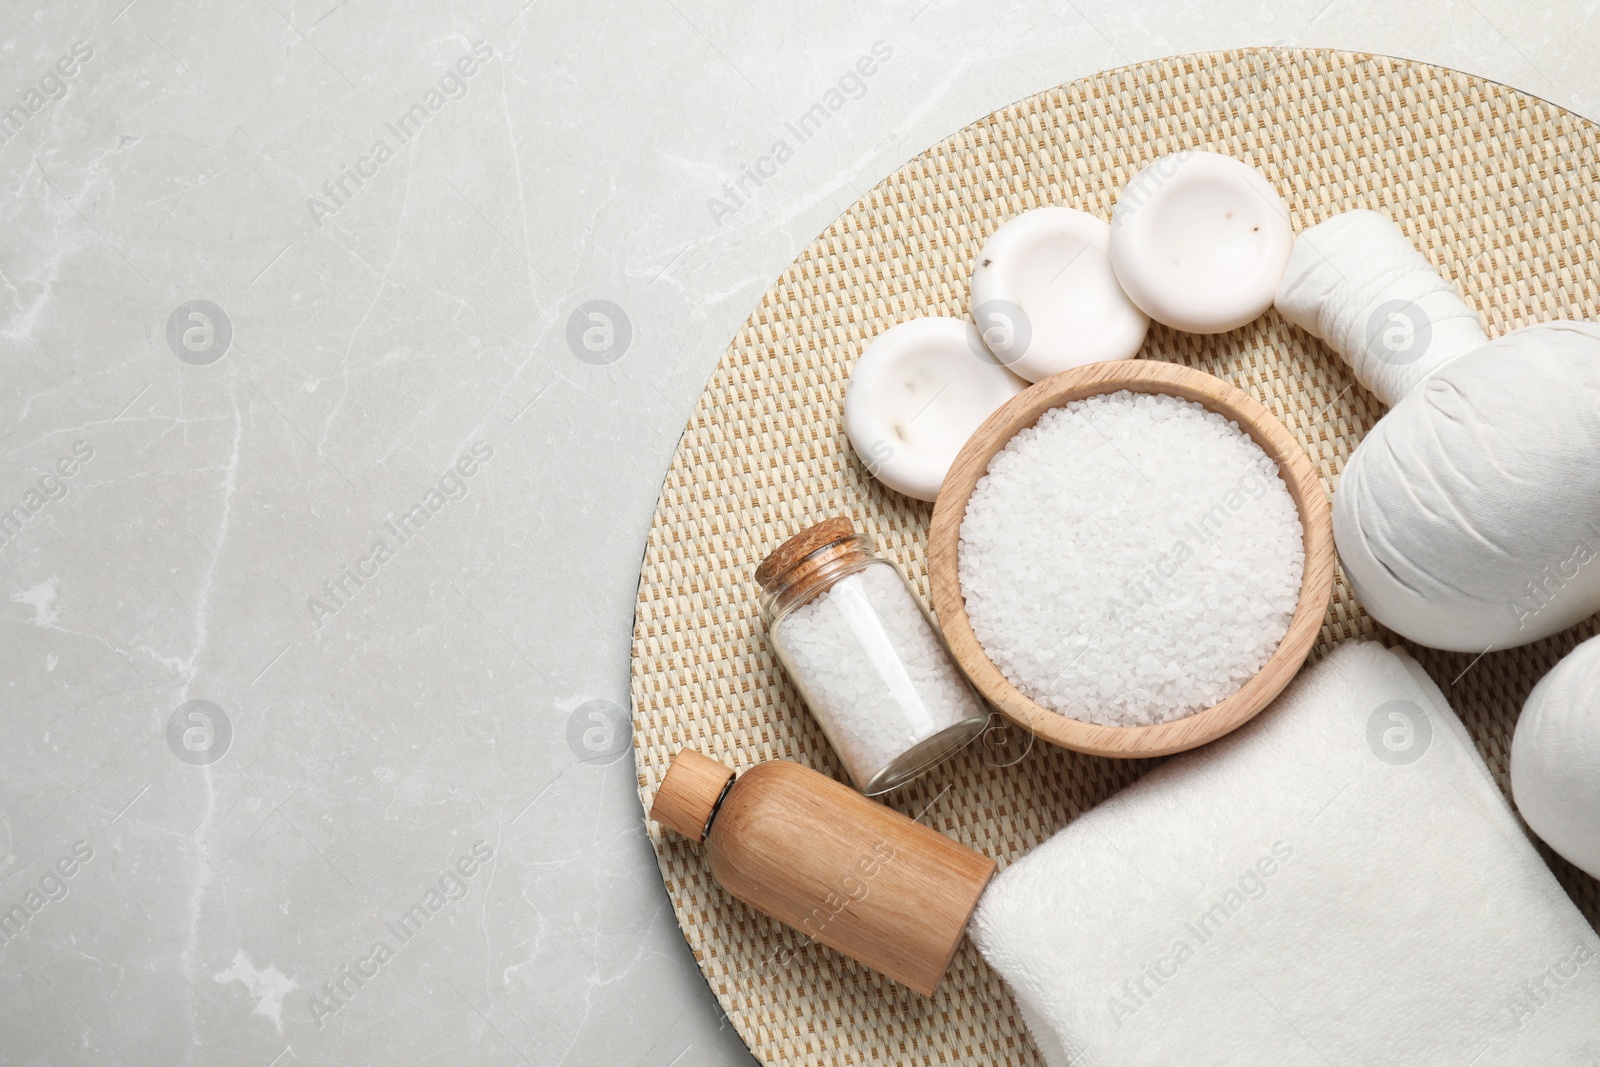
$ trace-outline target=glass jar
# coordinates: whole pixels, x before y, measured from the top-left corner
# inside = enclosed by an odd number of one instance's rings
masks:
[[[843,761],[855,785],[869,797],[904,784],[956,752],[983,731],[988,718],[985,706],[952,660],[934,624],[894,564],[875,555],[848,518],[838,517],[812,525],[782,544],[757,567],[756,578],[763,591],[760,605],[769,643]]]

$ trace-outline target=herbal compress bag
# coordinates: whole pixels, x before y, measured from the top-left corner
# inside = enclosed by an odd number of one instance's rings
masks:
[[[1362,210],[1337,216],[1300,234],[1276,304],[1287,319],[1328,342],[1391,409],[1356,448],[1343,470],[1334,502],[1335,540],[1348,577],[1362,605],[1385,626],[1425,646],[1468,653],[1520,645],[1557,633],[1600,609],[1600,325],[1573,321],[1534,325],[1484,343],[1475,316],[1388,219]]]
[[[1591,876],[1600,879],[1600,636],[1578,645],[1532,691],[1518,721],[1511,751],[1510,770],[1515,802],[1526,823],[1552,848]]]

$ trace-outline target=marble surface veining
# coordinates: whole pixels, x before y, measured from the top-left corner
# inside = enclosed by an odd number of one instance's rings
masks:
[[[1456,66],[1600,115],[1595,3],[1221,3],[985,3],[951,0],[787,6],[652,0],[589,4],[520,0],[378,5],[367,0],[98,0],[0,11],[0,568],[0,1066],[749,1064],[678,934],[643,829],[627,736],[627,672],[634,588],[649,517],[681,426],[723,347],[769,283],[841,209],[926,145],[1017,97],[1097,70],[1178,52],[1263,44],[1364,48]],[[842,102],[802,141],[786,123],[831,93]],[[870,77],[847,77],[875,53]]]

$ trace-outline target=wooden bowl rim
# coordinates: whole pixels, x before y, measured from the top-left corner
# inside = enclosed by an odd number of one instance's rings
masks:
[[[1332,594],[1334,559],[1331,508],[1316,470],[1294,436],[1261,402],[1233,384],[1199,370],[1160,360],[1137,359],[1087,365],[1041,380],[994,411],[963,446],[946,477],[936,501],[929,534],[928,563],[935,612],[958,666],[1000,712],[1046,741],[1071,750],[1108,757],[1147,758],[1184,751],[1224,736],[1259,714],[1290,681],[1306,659],[1319,632]],[[1169,394],[1194,401],[1235,421],[1275,462],[1298,507],[1303,529],[1305,564],[1297,607],[1284,638],[1262,669],[1233,694],[1204,711],[1163,724],[1131,727],[1103,726],[1068,717],[1038,705],[1009,682],[983,651],[967,617],[958,574],[959,535],[968,500],[994,455],[1020,430],[1033,425],[1044,412],[1080,398],[1123,390]]]

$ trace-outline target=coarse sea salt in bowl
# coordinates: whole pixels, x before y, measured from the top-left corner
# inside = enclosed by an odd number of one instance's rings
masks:
[[[1290,432],[1257,400],[1222,379],[1177,364],[1143,359],[1089,365],[1044,379],[997,409],[963,447],[940,489],[931,525],[928,558],[934,607],[951,652],[977,689],[1004,714],[1044,740],[1082,753],[1142,759],[1182,751],[1221,737],[1255,716],[1287,685],[1310,652],[1331,598],[1335,556],[1329,503],[1314,467]],[[1084,464],[1121,474],[1061,492],[1044,464],[1072,459],[1058,447],[1075,420]],[[1214,456],[1240,487],[1201,485],[1210,472],[1197,468],[1194,487],[1172,476],[1198,455]],[[971,512],[966,575],[975,586],[972,616],[962,584],[963,528]],[[1008,515],[994,509],[1009,496],[1024,525],[1007,531]],[[1154,441],[1186,452],[1165,463]],[[1111,652],[1125,642],[1132,658],[1121,664]],[[1053,607],[1078,589],[1084,602]],[[1210,521],[1188,513],[1209,503]],[[1297,524],[1299,544],[1284,543]],[[1065,482],[1078,473],[1058,467]]]

